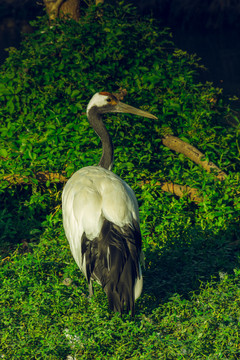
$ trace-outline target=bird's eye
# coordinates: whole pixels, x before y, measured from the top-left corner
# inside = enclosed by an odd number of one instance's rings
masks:
[[[107,98],[106,102],[107,100],[107,102],[111,102],[111,98]]]

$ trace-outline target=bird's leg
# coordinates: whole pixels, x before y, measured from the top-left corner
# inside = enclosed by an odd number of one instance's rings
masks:
[[[94,294],[92,280],[90,280],[88,285],[89,293],[89,298],[91,298]]]

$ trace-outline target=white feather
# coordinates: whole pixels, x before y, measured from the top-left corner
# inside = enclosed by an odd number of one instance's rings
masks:
[[[97,93],[94,95],[93,96],[88,104],[87,109],[87,116],[90,108],[91,109],[92,106],[95,106],[100,108],[108,103],[106,101],[108,97],[108,96],[100,94],[101,93]]]
[[[140,277],[136,279],[134,287],[134,296],[135,300],[140,297],[142,291],[143,285],[143,280],[141,267],[139,262],[139,273]]]
[[[92,240],[97,237],[100,233],[104,219],[108,220],[120,227],[122,227],[127,224],[132,224],[133,219],[139,221],[139,214],[137,201],[133,190],[122,180],[116,175],[110,171],[100,167],[90,166],[79,170],[70,178],[64,188],[62,197],[63,215],[63,223],[66,235],[70,245],[71,251],[77,264],[86,276],[86,270],[84,262],[82,264],[81,245],[81,239],[84,232],[88,239]]]

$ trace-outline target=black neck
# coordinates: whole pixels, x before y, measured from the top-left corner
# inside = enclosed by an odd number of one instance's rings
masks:
[[[102,143],[102,156],[99,163],[99,166],[103,167],[103,168],[111,170],[113,162],[113,146],[111,138],[104,124],[103,123],[101,116],[97,111],[97,107],[94,107],[89,110],[88,115],[88,119],[90,124],[100,138]]]

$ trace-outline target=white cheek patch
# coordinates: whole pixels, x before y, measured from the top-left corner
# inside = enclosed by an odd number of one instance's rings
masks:
[[[105,106],[107,103],[106,99],[107,101],[108,96],[104,95],[99,94],[101,93],[96,93],[91,99],[87,107],[87,116],[89,111],[93,106],[100,107]]]

